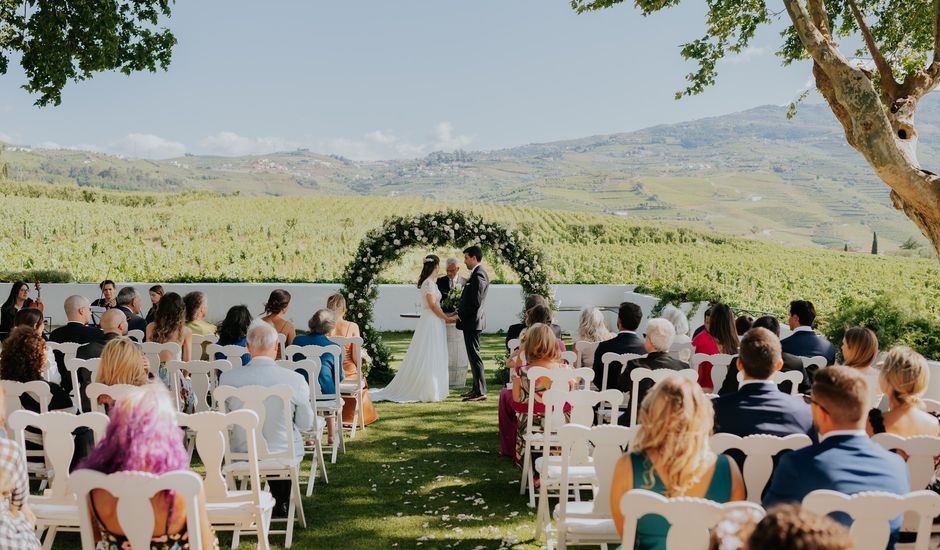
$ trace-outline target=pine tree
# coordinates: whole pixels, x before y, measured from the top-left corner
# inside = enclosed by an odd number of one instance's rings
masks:
[[[844,245],[844,252],[848,252],[848,246],[846,242]]]
[[[873,234],[873,238],[871,250],[871,254],[876,255],[878,254],[878,243],[877,234],[875,231]]]

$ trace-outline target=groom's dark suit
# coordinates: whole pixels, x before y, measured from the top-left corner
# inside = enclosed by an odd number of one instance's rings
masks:
[[[461,300],[457,311],[458,315],[457,328],[463,331],[466,346],[473,379],[473,384],[471,390],[471,395],[486,395],[486,387],[483,361],[480,355],[480,335],[485,327],[485,316],[482,308],[488,288],[488,275],[479,263],[472,271],[461,295]]]

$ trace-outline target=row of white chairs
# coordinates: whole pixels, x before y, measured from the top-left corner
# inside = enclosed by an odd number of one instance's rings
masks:
[[[540,523],[536,530],[548,532],[548,546],[552,549],[556,532],[560,549],[570,544],[603,544],[616,542],[618,538],[610,511],[610,489],[616,464],[628,450],[636,431],[636,427],[608,426],[587,427],[571,423],[557,429],[562,453],[558,467],[559,502],[550,520],[546,515],[538,515]],[[796,434],[784,437],[765,435],[740,436],[720,433],[711,437],[710,446],[717,454],[738,448],[744,455],[743,477],[748,501],[756,507],[761,496],[772,475],[774,457],[785,451],[798,449],[812,444],[806,435]],[[909,457],[907,464],[909,474],[911,495],[917,495],[934,477],[933,457],[940,454],[940,438],[927,436],[904,438],[891,434],[879,434],[872,439],[888,450],[903,450]],[[909,514],[905,516],[904,530],[922,532],[924,518],[923,514]],[[569,501],[569,495],[576,495],[583,488],[590,488],[594,494],[593,501]],[[624,508],[624,516],[638,518],[649,512],[631,500],[629,513]],[[697,547],[677,531],[669,537],[676,538],[679,549]],[[895,507],[887,506],[892,513],[882,513],[880,521],[886,522],[903,512]],[[631,527],[628,519],[623,541],[625,549],[633,546],[633,539],[627,540]],[[927,532],[931,531],[929,521],[940,512],[940,508],[928,508]],[[593,478],[586,487],[584,473],[586,466],[593,470]],[[656,502],[682,502],[690,499],[666,499],[656,494]],[[683,515],[682,531],[687,531],[687,521],[693,514]],[[865,520],[856,529],[866,529],[871,522]],[[876,544],[864,548],[884,548],[884,542]],[[678,503],[673,513],[684,514]],[[940,503],[940,496],[929,492],[936,501]],[[915,496],[913,501],[922,502],[923,497]],[[551,527],[552,518],[556,524],[555,531]],[[891,494],[890,500],[899,498]],[[879,534],[874,540],[882,540]]]

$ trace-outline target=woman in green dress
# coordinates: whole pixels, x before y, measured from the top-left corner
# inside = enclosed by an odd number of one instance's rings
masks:
[[[611,510],[618,532],[623,533],[623,515],[620,510],[620,500],[626,492],[632,489],[644,489],[670,497],[686,496],[704,498],[721,503],[744,500],[746,496],[742,476],[734,461],[723,455],[717,455],[709,449],[709,440],[713,427],[713,409],[711,403],[696,382],[676,376],[665,379],[654,387],[644,399],[639,414],[640,427],[630,447],[631,452],[623,456],[617,464],[611,490]],[[649,514],[638,519],[635,549],[646,550],[665,550],[669,524],[662,516]]]

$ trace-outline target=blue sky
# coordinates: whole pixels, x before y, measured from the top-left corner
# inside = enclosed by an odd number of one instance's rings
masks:
[[[809,65],[783,68],[773,53],[781,40],[773,29],[764,29],[746,54],[722,63],[718,85],[700,96],[676,101],[672,97],[692,67],[681,59],[678,45],[703,33],[703,2],[693,1],[646,19],[631,4],[591,14],[576,15],[565,0],[359,0],[355,2],[200,0],[178,2],[169,23],[179,40],[169,72],[131,75],[102,74],[87,82],[67,85],[61,107],[36,108],[22,88],[23,75],[15,68],[0,78],[0,139],[23,144],[85,148],[139,157],[164,158],[188,153],[259,154],[299,147],[361,159],[416,157],[438,149],[489,149],[615,132],[733,112],[764,104],[787,104],[808,83]]]

